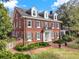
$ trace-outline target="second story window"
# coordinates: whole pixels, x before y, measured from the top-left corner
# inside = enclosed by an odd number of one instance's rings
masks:
[[[36,28],[40,28],[40,21],[36,21]]]
[[[27,20],[27,28],[32,28],[32,20]]]
[[[17,29],[18,27],[18,21],[16,21],[16,25],[15,25]]]
[[[45,27],[48,27],[48,22],[45,22]]]
[[[44,25],[45,29],[48,29],[48,22],[45,22],[45,27]]]
[[[59,23],[55,23],[55,28],[59,29]]]
[[[54,29],[54,27],[55,23],[53,21],[52,23],[52,29]]]

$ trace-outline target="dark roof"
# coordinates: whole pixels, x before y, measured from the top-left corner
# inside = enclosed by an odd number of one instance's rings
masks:
[[[15,11],[16,9],[20,14],[22,16],[31,16],[31,8],[29,9],[24,9],[17,7],[15,7]],[[44,18],[44,12],[40,12],[40,14],[39,12],[37,18],[41,18],[39,17]],[[52,19],[53,21],[53,15],[52,11],[49,15],[49,19]]]

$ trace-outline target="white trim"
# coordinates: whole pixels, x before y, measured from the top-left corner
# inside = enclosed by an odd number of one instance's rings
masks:
[[[43,34],[43,42],[51,42],[52,40],[51,34],[51,30],[48,30],[44,32]],[[48,32],[48,38],[44,37],[46,36],[46,33],[45,32]]]
[[[49,18],[48,13],[47,11],[44,11],[44,18],[47,19]]]
[[[36,20],[36,28],[41,28],[41,26],[40,25],[40,21],[37,21]],[[39,25],[38,27],[37,24]],[[38,22],[39,22],[38,24],[37,22]]]
[[[37,17],[37,9],[34,7],[32,7],[31,12],[31,16],[36,17]],[[33,14],[35,10],[35,15],[33,15]]]
[[[32,33],[31,32],[27,32],[27,41],[32,41]],[[30,35],[31,38],[29,38]]]
[[[32,28],[32,20],[27,20],[27,28]],[[30,21],[31,22],[31,26],[28,26],[28,22]]]
[[[39,40],[40,40],[40,36],[41,38],[40,33],[41,32],[36,32],[36,39]],[[37,37],[38,35],[39,33],[39,38]]]

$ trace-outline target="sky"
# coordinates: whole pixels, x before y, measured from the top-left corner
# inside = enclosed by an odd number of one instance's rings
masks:
[[[34,7],[38,8],[37,9],[37,10],[42,11],[46,10],[50,11],[50,10],[54,11],[57,10],[58,7],[63,4],[68,2],[70,0],[11,0],[3,3],[5,7],[9,8],[9,10],[13,10],[15,6],[27,9]]]

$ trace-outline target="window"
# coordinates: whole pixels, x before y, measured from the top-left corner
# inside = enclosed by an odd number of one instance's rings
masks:
[[[40,28],[40,21],[36,21],[36,27],[39,28]]]
[[[55,23],[55,28],[59,29],[59,23]]]
[[[48,22],[45,22],[45,27],[48,27]]]
[[[57,21],[57,18],[58,14],[56,13],[54,13],[54,20]]]
[[[28,41],[31,41],[32,39],[32,33],[31,32],[27,32],[27,37]]]
[[[54,32],[55,39],[56,37],[58,40],[59,36],[59,32]]]
[[[27,26],[28,28],[32,28],[32,20],[27,20]]]
[[[52,39],[54,39],[54,32],[52,32],[51,35]]]
[[[44,13],[44,18],[46,19],[50,18],[48,16],[48,12],[46,10]]]
[[[18,26],[18,21],[16,21],[16,29]]]
[[[52,23],[52,29],[54,29],[54,27],[55,23],[53,21]]]
[[[48,22],[45,22],[45,29],[48,29]]]
[[[33,15],[37,15],[35,13],[35,10],[33,10]]]
[[[40,40],[40,32],[37,32],[36,35],[36,39],[39,40]]]
[[[37,9],[34,7],[32,7],[31,14],[33,17],[37,17]]]
[[[57,19],[57,16],[55,16],[55,19]]]
[[[21,28],[21,21],[19,19],[19,28]]]

